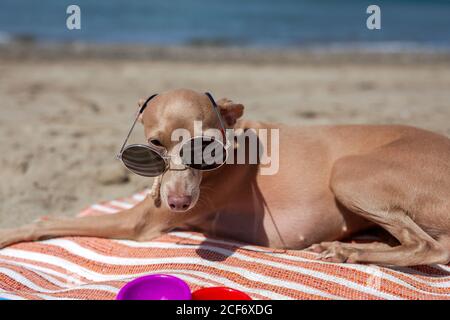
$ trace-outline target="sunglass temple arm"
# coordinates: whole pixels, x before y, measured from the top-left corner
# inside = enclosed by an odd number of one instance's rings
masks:
[[[225,126],[221,115],[218,107],[214,99],[210,93],[209,92],[205,92],[205,93],[208,97],[209,98],[218,117],[222,131],[225,137]]]
[[[131,127],[125,139],[119,152],[116,156],[117,159],[120,159],[122,153],[131,134],[134,128],[139,117],[144,111],[147,106],[148,102],[156,96],[158,95],[156,93],[148,98],[147,99],[139,110]]]
[[[122,153],[131,134],[134,128],[139,117],[144,111],[147,106],[149,101],[158,95],[156,93],[148,98],[147,99],[139,110],[131,127],[123,143],[119,152],[116,156],[116,158],[120,159]],[[210,100],[216,113],[218,117],[224,138],[225,138],[225,126],[223,122],[221,114],[215,101],[211,94],[209,92],[205,92],[205,93]]]

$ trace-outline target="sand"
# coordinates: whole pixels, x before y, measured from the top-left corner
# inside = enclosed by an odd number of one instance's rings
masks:
[[[450,59],[434,56],[371,56],[360,54],[320,55],[320,59],[313,53],[294,53],[284,54],[241,51],[240,56],[217,48],[213,53],[202,50],[185,49],[187,58],[183,58],[183,48],[177,48],[172,55],[159,51],[157,56],[146,54],[131,55],[129,48],[126,54],[107,55],[104,49],[92,52],[51,49],[44,52],[8,48],[0,49],[0,173],[0,227],[10,227],[29,222],[43,215],[73,215],[94,202],[126,196],[150,186],[151,180],[128,174],[114,157],[119,148],[132,121],[138,98],[168,89],[183,87],[212,92],[216,98],[227,97],[245,104],[245,117],[256,120],[277,121],[296,125],[363,123],[397,123],[413,125],[433,130],[450,136]],[[135,131],[133,141],[143,141],[142,129]]]

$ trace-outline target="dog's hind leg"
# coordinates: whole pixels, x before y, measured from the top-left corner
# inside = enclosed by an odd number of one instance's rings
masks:
[[[342,244],[336,242],[332,245],[326,244],[314,248],[316,252],[321,251],[319,258],[325,261],[336,262],[363,263],[371,263],[404,266],[441,263],[448,263],[450,259],[450,254],[447,248],[439,241],[428,234],[422,226],[413,219],[417,214],[409,210],[407,204],[414,181],[409,179],[412,174],[390,162],[378,161],[370,155],[366,156],[353,156],[339,160],[335,165],[330,183],[332,189],[338,201],[350,210],[379,225],[389,232],[399,241],[400,245],[393,247],[380,244]],[[438,200],[430,202],[435,206],[427,206],[432,210],[436,210]],[[433,229],[432,223],[427,222],[426,228]],[[441,234],[445,235],[445,228],[441,228]]]
[[[440,263],[445,264],[450,261],[450,254],[441,244],[426,233],[405,213],[401,211],[394,212],[381,212],[374,214],[373,211],[370,215],[374,217],[373,221],[377,220],[400,241],[400,245],[393,247],[383,244],[378,243],[356,244],[335,242],[331,245],[326,244],[322,244],[316,247],[314,251],[320,253],[319,259],[331,262],[369,263],[405,266]],[[392,226],[391,222],[395,222],[395,227]],[[386,215],[391,217],[386,219]]]

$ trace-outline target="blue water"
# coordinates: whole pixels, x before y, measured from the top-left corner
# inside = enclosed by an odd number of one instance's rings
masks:
[[[273,47],[327,45],[353,45],[358,44],[370,47],[379,44],[396,47],[420,46],[438,48],[450,48],[450,0],[387,0],[383,1],[349,0],[170,0],[122,0],[0,0],[0,36],[5,42],[8,37],[17,36],[26,36],[45,41],[75,41],[101,43],[135,43],[167,45],[210,43],[216,44],[261,47]],[[366,7],[371,4],[378,4],[381,8],[381,30],[371,31],[366,28]],[[69,4],[78,4],[81,9],[81,30],[70,31],[66,27],[66,9]]]

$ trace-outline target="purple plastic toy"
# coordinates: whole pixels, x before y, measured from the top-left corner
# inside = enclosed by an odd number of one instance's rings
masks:
[[[154,274],[137,278],[123,286],[117,295],[116,300],[191,300],[191,292],[189,287],[186,282],[176,277],[162,274]]]

